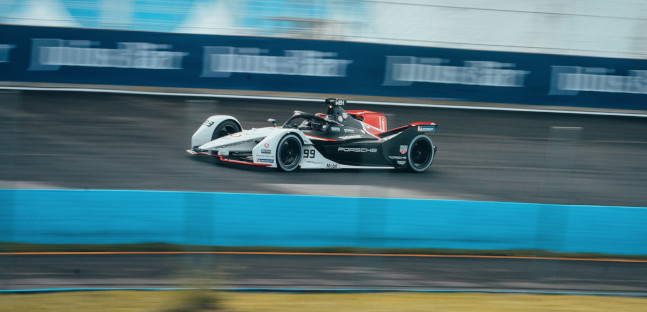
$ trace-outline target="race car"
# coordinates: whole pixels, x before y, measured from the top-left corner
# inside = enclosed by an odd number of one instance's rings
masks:
[[[433,122],[417,122],[388,130],[386,119],[383,113],[361,110],[345,110],[348,101],[341,99],[329,98],[324,101],[327,106],[327,112],[314,114],[297,111],[279,128],[274,119],[267,119],[273,126],[243,130],[239,121],[232,116],[218,115],[209,117],[192,136],[191,148],[186,151],[192,155],[212,156],[223,162],[269,167],[289,172],[299,169],[404,169],[414,172],[424,172],[431,166],[437,148],[428,135],[436,131],[437,125]]]

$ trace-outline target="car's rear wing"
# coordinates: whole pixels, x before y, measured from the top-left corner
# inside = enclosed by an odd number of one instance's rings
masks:
[[[417,132],[435,132],[437,127],[436,123],[432,122],[416,122],[407,125],[388,130],[377,135],[381,138],[384,138],[398,133],[406,130],[413,127],[417,127]]]

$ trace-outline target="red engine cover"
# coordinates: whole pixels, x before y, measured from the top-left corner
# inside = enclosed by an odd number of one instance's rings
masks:
[[[366,124],[370,126],[365,129],[370,133],[376,135],[383,132],[387,131],[387,124],[386,117],[380,112],[376,112],[364,110],[347,110],[347,113]]]

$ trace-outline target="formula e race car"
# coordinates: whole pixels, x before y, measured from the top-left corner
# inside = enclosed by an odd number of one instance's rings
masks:
[[[231,116],[217,115],[209,117],[192,136],[191,147],[187,152],[193,155],[205,155],[217,157],[219,161],[276,168],[288,172],[298,169],[341,169],[352,168],[405,169],[415,172],[422,172],[429,169],[437,149],[428,135],[436,131],[436,124],[432,122],[418,122],[387,130],[385,116],[381,113],[363,110],[345,110],[346,100],[330,98],[325,100],[328,107],[326,114],[319,113],[314,114],[298,111],[280,127],[276,126],[276,121],[272,119],[267,120],[274,126],[243,130],[238,120]]]

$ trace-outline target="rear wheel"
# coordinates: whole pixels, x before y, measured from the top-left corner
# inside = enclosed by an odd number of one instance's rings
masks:
[[[302,144],[300,139],[296,135],[292,134],[288,134],[281,139],[277,147],[277,153],[276,158],[277,166],[280,170],[288,172],[296,170],[301,161],[302,155]]]
[[[218,125],[213,132],[211,140],[215,140],[216,139],[224,136],[242,131],[240,125],[236,122],[232,120],[225,120]]]
[[[432,162],[434,156],[434,152],[433,145],[431,139],[427,136],[422,134],[415,137],[411,142],[408,149],[407,156],[408,169],[413,172],[423,172],[427,170],[430,166]]]

